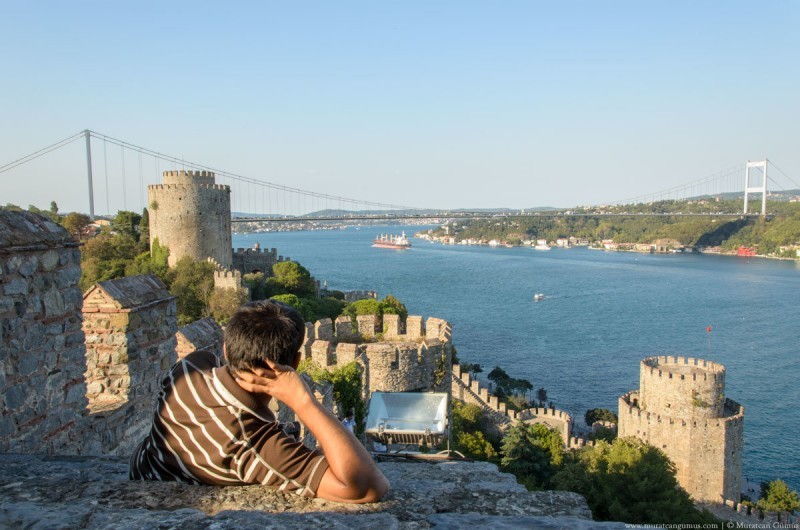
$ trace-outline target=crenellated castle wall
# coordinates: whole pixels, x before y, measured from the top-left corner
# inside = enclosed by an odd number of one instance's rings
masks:
[[[594,441],[587,441],[581,438],[571,436],[572,424],[572,418],[568,412],[549,407],[535,407],[521,411],[511,410],[495,396],[491,395],[488,389],[477,380],[472,378],[470,373],[462,370],[460,365],[453,365],[452,370],[452,397],[461,401],[479,406],[493,419],[499,433],[517,421],[521,421],[531,424],[542,424],[559,432],[566,448],[571,449],[583,447],[587,445],[594,445]]]
[[[237,270],[244,274],[259,272],[263,273],[267,276],[272,276],[272,267],[277,263],[284,260],[283,256],[279,256],[276,248],[264,249],[257,247],[253,248],[237,248],[232,253],[232,268]]]
[[[422,391],[449,391],[448,371],[452,361],[452,350],[450,346],[451,329],[448,323],[441,319],[430,317],[425,322],[421,316],[408,316],[404,327],[398,315],[384,315],[384,326],[382,332],[377,329],[378,318],[371,316],[357,316],[356,331],[349,317],[339,317],[335,322],[325,319],[306,325],[306,337],[302,348],[303,358],[312,360],[321,367],[332,368],[356,361],[363,366],[365,378],[365,396],[374,391],[391,392]],[[380,340],[375,341],[380,333]]]
[[[722,415],[724,402],[725,369],[722,365],[701,359],[667,356],[645,358],[640,365],[640,407],[650,411],[668,415],[677,408],[684,416],[688,411],[692,417],[714,418]]]
[[[724,366],[711,362],[692,358],[664,356],[642,360],[640,378],[642,389],[625,394],[619,400],[619,437],[633,436],[664,451],[676,465],[678,483],[696,500],[719,503],[726,499],[740,499],[742,471],[744,408],[733,400],[724,397]]]
[[[158,238],[160,244],[168,247],[170,251],[168,262],[173,267],[181,257],[188,256],[197,261],[202,261],[211,256],[225,268],[230,268],[232,264],[230,189],[227,185],[214,184],[214,173],[207,171],[164,171],[163,176],[163,184],[148,186],[148,194],[150,233],[150,243]]]

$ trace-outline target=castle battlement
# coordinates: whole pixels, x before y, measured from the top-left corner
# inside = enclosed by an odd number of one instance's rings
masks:
[[[234,254],[253,255],[260,255],[264,254],[273,255],[277,255],[277,249],[275,248],[265,249],[267,248],[235,248],[233,250]]]
[[[377,316],[371,315],[363,315],[356,317],[355,331],[349,316],[339,316],[334,323],[329,319],[323,319],[311,324],[307,324],[305,343],[309,344],[317,340],[336,342],[341,340],[350,341],[357,339],[373,339],[382,333],[382,342],[412,342],[431,341],[450,342],[453,330],[447,321],[439,318],[430,317],[425,321],[422,316],[408,315],[404,327],[399,315],[385,314],[383,318],[383,329],[379,332]]]
[[[216,278],[223,279],[236,279],[241,280],[241,272],[234,270],[218,270],[214,272],[214,276],[216,280]]]
[[[147,186],[148,190],[158,191],[171,190],[185,190],[188,186],[200,190],[221,190],[230,192],[230,186],[222,184],[200,184],[192,182],[193,183],[177,184],[153,184]]]
[[[672,416],[649,411],[640,407],[639,402],[639,391],[630,391],[619,398],[619,413],[620,417],[624,414],[630,417],[635,417],[642,421],[650,423],[663,423],[683,427],[717,427],[730,426],[734,427],[742,423],[744,419],[744,407],[736,402],[728,398],[725,399],[726,409],[731,412],[727,415],[715,418],[687,417]]]
[[[452,365],[452,397],[468,403],[476,404],[499,420],[499,428],[502,430],[517,420],[532,424],[542,424],[559,432],[566,448],[577,448],[586,445],[586,441],[582,439],[574,439],[579,441],[572,441],[570,435],[572,428],[572,416],[567,412],[553,408],[541,407],[535,407],[520,411],[511,410],[495,396],[489,394],[488,389],[480,384],[478,380],[473,379],[470,373],[462,370],[460,365]]]
[[[190,178],[203,177],[215,177],[215,173],[211,171],[199,170],[178,170],[176,171],[163,171],[162,174],[163,177],[186,177]]]
[[[696,417],[714,418],[723,416],[725,373],[724,366],[709,361],[688,357],[661,356],[645,358],[640,364],[640,406],[650,411],[669,416]]]
[[[377,319],[373,316],[358,316],[356,330],[348,316],[339,316],[335,322],[328,318],[306,324],[306,336],[301,350],[303,358],[312,360],[319,367],[331,369],[356,361],[363,366],[366,381],[365,392],[380,391],[397,392],[427,390],[442,391],[450,387],[445,370],[451,363],[452,350],[450,346],[449,324],[442,319],[430,318],[424,323],[422,316],[409,316],[406,322],[407,333],[399,333],[401,323],[397,315],[384,315],[398,318],[390,319],[392,332],[384,332],[382,340],[375,342],[362,342],[363,339],[377,339],[376,326]]]

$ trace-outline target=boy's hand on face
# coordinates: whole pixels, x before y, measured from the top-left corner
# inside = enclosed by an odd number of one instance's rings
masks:
[[[282,402],[294,410],[307,404],[309,399],[314,399],[304,380],[292,367],[266,360],[268,368],[255,368],[251,371],[241,371],[236,373],[235,380],[247,392],[267,394]]]

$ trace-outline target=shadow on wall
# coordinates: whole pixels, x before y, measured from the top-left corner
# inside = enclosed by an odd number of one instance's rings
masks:
[[[138,276],[98,283],[83,295],[77,286],[81,273],[79,246],[63,228],[45,217],[27,212],[0,211],[0,323],[3,327],[0,342],[0,452],[10,453],[127,455],[144,435],[150,422],[158,386],[164,372],[174,363],[177,325],[175,301],[158,279],[152,276]]]

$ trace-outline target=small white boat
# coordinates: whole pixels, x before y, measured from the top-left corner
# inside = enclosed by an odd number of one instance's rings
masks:
[[[533,297],[534,301],[538,301],[543,300],[545,296],[544,295],[543,293],[535,293]]]

